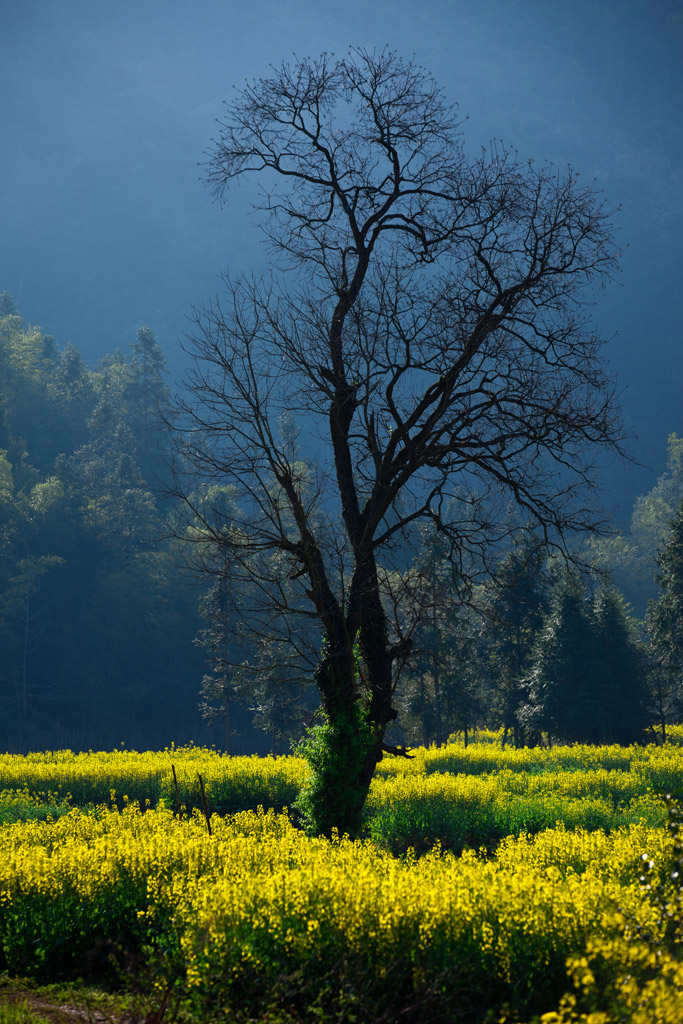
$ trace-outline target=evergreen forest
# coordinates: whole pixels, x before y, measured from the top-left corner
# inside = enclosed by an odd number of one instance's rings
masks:
[[[180,570],[180,556],[163,525],[173,510],[164,496],[165,457],[157,417],[168,397],[163,354],[151,331],[141,327],[127,352],[116,351],[90,370],[72,345],[60,347],[51,336],[21,322],[10,296],[3,295],[0,325],[0,636],[0,743],[10,750],[67,746],[78,748],[165,744],[171,735],[189,741],[199,724],[195,696],[198,659],[192,642],[198,629],[196,586]]]
[[[233,753],[288,753],[313,719],[317,703],[310,673],[303,672],[276,628],[258,640],[235,619],[229,567],[199,573],[173,487],[172,456],[164,420],[173,403],[162,347],[147,326],[91,369],[73,347],[24,322],[7,291],[0,298],[0,744],[13,753],[41,749],[160,748],[172,742],[211,744]],[[670,434],[667,470],[650,492],[637,499],[628,532],[591,540],[581,556],[603,573],[582,578],[548,555],[531,529],[497,552],[496,582],[483,578],[465,604],[439,534],[422,526],[384,570],[405,585],[404,625],[414,649],[402,670],[396,693],[401,716],[390,738],[398,744],[430,746],[483,728],[502,729],[503,744],[517,747],[569,742],[628,744],[664,736],[683,713],[683,440]],[[223,499],[229,514],[232,497],[227,488]]]

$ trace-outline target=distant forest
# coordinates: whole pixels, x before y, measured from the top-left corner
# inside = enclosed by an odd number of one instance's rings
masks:
[[[187,570],[181,522],[171,485],[167,435],[161,419],[171,400],[163,352],[150,328],[141,326],[127,351],[116,350],[91,370],[71,344],[61,349],[51,336],[24,323],[6,291],[0,302],[0,749],[155,747],[188,742],[211,743],[234,752],[287,752],[316,710],[311,679],[286,671],[268,643],[242,650],[243,670],[226,672],[225,648],[242,641],[222,613],[221,590],[230,580],[201,579]],[[401,566],[384,569],[412,576],[411,592],[422,610],[414,637],[414,653],[400,677],[397,699],[401,712],[396,741],[428,744],[484,726],[503,729],[505,740],[516,744],[569,740],[630,742],[682,718],[681,671],[683,664],[683,439],[670,435],[668,469],[650,493],[636,501],[629,534],[593,541],[585,556],[609,573],[614,585],[582,582],[545,554],[533,532],[500,553],[502,586],[482,582],[471,607],[462,607],[438,536],[421,531]]]

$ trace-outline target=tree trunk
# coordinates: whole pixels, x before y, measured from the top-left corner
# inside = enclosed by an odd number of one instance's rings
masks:
[[[359,835],[363,811],[376,766],[383,757],[383,741],[387,726],[397,715],[392,706],[392,659],[374,562],[370,559],[355,568],[349,599],[349,611],[345,620],[332,621],[322,659],[316,674],[316,682],[322,697],[326,722],[310,730],[301,748],[312,770],[311,776],[294,803],[308,832],[329,835],[335,830],[340,834]],[[357,662],[356,639],[360,640],[360,651],[365,668],[363,676]]]
[[[376,765],[381,760],[384,729],[371,721],[367,704],[361,695],[347,704],[337,704],[332,715],[328,711],[324,724],[312,727],[300,748],[312,771],[309,779],[300,792],[294,805],[301,817],[303,825],[309,833],[330,836],[336,831],[340,835],[358,836],[361,828],[363,810]]]

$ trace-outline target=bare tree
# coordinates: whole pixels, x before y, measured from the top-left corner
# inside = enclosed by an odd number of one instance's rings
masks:
[[[609,211],[575,173],[522,162],[499,143],[473,156],[466,148],[456,114],[425,69],[392,53],[352,49],[345,57],[296,60],[247,85],[229,105],[209,155],[208,181],[219,200],[241,176],[263,175],[261,220],[273,257],[268,277],[225,278],[225,296],[196,314],[196,331],[189,346],[195,360],[180,411],[179,450],[205,484],[201,507],[192,502],[190,481],[179,481],[179,489],[204,524],[196,534],[206,555],[218,544],[230,563],[238,591],[262,595],[249,612],[263,631],[290,610],[318,623],[325,640],[315,675],[327,724],[313,744],[314,777],[307,807],[312,828],[356,830],[375,766],[386,751],[385,732],[397,715],[392,703],[397,667],[410,650],[410,636],[390,633],[382,582],[391,551],[419,521],[430,521],[448,542],[456,577],[465,593],[476,572],[486,571],[490,547],[512,530],[511,505],[540,532],[546,544],[565,551],[572,532],[594,530],[601,524],[585,495],[594,485],[592,458],[598,449],[622,450],[610,386],[587,308],[595,288],[608,280],[616,264]],[[207,487],[230,484],[236,501],[229,515],[207,510]],[[293,439],[291,415],[302,431]]]

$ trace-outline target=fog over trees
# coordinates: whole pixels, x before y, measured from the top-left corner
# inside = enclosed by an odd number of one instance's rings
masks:
[[[595,299],[594,318],[602,335],[613,339],[605,352],[618,383],[637,464],[629,466],[604,458],[600,467],[618,522],[625,526],[636,495],[649,491],[666,464],[665,438],[676,429],[683,360],[677,304],[683,210],[680,176],[683,148],[680,112],[682,24],[676,1],[610,0],[549,5],[542,0],[493,0],[481,6],[429,0],[419,7],[401,0],[390,7],[350,0],[343,8],[328,4],[312,18],[307,0],[257,0],[245,6],[206,0],[201,15],[175,0],[95,6],[87,0],[27,0],[8,7],[0,40],[0,124],[4,157],[0,164],[0,288],[12,292],[24,317],[54,335],[61,346],[72,342],[90,366],[129,340],[144,323],[162,340],[173,380],[184,370],[178,340],[186,333],[188,310],[215,297],[221,272],[261,272],[267,257],[247,210],[254,194],[245,183],[232,194],[229,216],[221,216],[201,183],[203,154],[231,88],[292,56],[312,55],[357,44],[380,51],[385,44],[425,65],[469,119],[465,139],[473,155],[495,138],[518,148],[519,156],[549,159],[562,173],[570,163],[581,171],[583,183],[601,189],[607,206],[620,206],[618,244],[624,251],[619,285]]]

